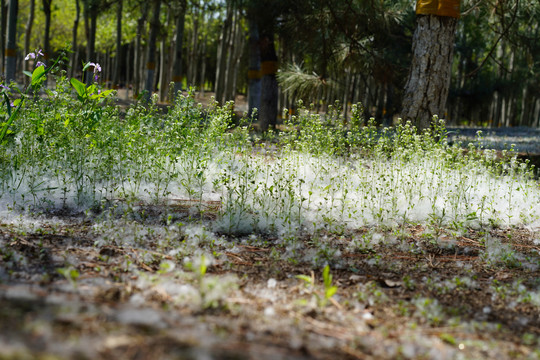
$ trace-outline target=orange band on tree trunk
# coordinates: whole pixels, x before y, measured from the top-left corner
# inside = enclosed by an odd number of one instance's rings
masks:
[[[182,82],[183,78],[182,76],[173,76],[172,80],[177,83],[180,82]]]
[[[460,6],[461,0],[417,0],[416,14],[421,15],[433,15],[451,17],[456,18],[460,18]]]
[[[248,79],[260,79],[262,77],[261,70],[258,69],[254,70],[250,69],[249,71],[248,69]]]
[[[16,49],[5,49],[5,56],[8,57],[15,57],[16,55]]]
[[[276,74],[278,69],[278,65],[276,61],[263,61],[261,64],[261,73],[263,76],[266,75]]]
[[[154,70],[156,68],[156,64],[153,62],[148,62],[147,65],[147,69],[150,70]]]

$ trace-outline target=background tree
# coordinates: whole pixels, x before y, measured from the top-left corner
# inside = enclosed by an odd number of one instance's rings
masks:
[[[153,6],[154,4],[152,15],[153,15],[151,24],[150,29],[150,36],[148,46],[148,55],[146,67],[147,70],[146,75],[146,86],[145,84],[146,100],[148,101],[154,89],[154,78],[156,66],[156,44],[160,26],[159,18],[160,16],[161,0],[153,0]]]
[[[407,120],[412,120],[420,129],[429,127],[433,115],[445,116],[445,107],[450,84],[453,57],[454,39],[457,26],[457,19],[460,15],[460,0],[444,0],[432,1],[428,3],[422,0],[417,0],[417,26],[413,38],[412,62],[406,86],[402,107],[402,117]]]
[[[184,31],[185,25],[185,17],[187,6],[187,2],[184,0],[179,2],[172,7],[176,17],[174,45],[174,52],[172,80],[174,83],[174,91],[175,95],[182,90],[182,65],[183,55],[182,57]]]
[[[43,47],[44,57],[45,59],[49,59],[51,52],[50,40],[51,18],[51,8],[52,0],[42,0],[43,11],[45,16],[45,23],[44,40]]]
[[[254,113],[254,109],[260,110],[261,90],[261,70],[260,68],[261,60],[259,42],[259,36],[258,25],[251,14],[249,21],[249,49],[248,88],[248,116],[252,116]]]
[[[6,69],[5,76],[7,82],[14,81],[16,80],[16,72],[17,50],[17,29],[18,7],[18,0],[9,0],[9,8],[7,30],[7,38],[5,56],[6,54]]]
[[[26,57],[26,54],[30,53],[30,44],[35,13],[35,0],[30,0],[29,15],[26,24],[25,36],[24,49],[24,53]],[[30,63],[25,61],[24,66],[24,70],[29,71],[30,69]],[[27,78],[26,81],[29,82],[29,78]]]

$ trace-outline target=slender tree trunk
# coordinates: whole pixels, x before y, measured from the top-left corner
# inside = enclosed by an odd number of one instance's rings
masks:
[[[229,42],[230,30],[231,25],[232,21],[233,10],[232,6],[232,2],[227,2],[227,11],[226,18],[223,24],[218,50],[217,59],[216,73],[215,86],[215,97],[218,102],[223,102],[223,96],[225,91],[225,87],[227,56],[227,46]]]
[[[175,48],[174,51],[175,54],[174,59],[172,79],[174,83],[174,96],[176,97],[178,93],[182,90],[182,59],[183,41],[185,21],[186,8],[187,4],[185,0],[180,2],[180,8],[179,6],[176,22]]]
[[[10,0],[9,5],[7,33],[7,41],[5,54],[6,56],[6,69],[5,76],[7,82],[15,81],[17,53],[16,48],[17,23],[18,5],[18,0]]]
[[[90,61],[94,62],[96,61],[95,46],[95,42],[97,23],[98,9],[97,5],[96,0],[84,0],[84,9],[85,31],[87,40],[86,57],[86,62]],[[87,84],[92,83],[93,79],[92,77],[93,69],[88,69],[85,75],[85,80]]]
[[[457,24],[456,18],[433,15],[419,15],[417,19],[418,23],[413,38],[413,58],[406,86],[402,107],[402,117],[406,120],[412,120],[420,130],[429,127],[433,115],[444,116],[445,106],[450,85],[454,38]]]
[[[261,107],[259,117],[260,130],[267,131],[269,127],[275,127],[278,113],[278,86],[276,76],[278,67],[277,62],[277,55],[275,49],[274,41],[272,32],[261,36],[260,46],[261,48],[261,70],[262,74],[261,87]]]
[[[30,4],[29,15],[26,25],[25,38],[24,49],[24,53],[25,55],[29,53],[30,53],[30,43],[35,14],[35,0],[30,0]],[[24,63],[24,68],[26,71],[30,71],[30,65],[29,61]],[[25,81],[27,85],[28,84],[30,80],[28,77],[25,77]]]
[[[249,24],[250,39],[249,40],[249,49],[248,88],[248,116],[250,117],[254,115],[254,110],[257,109],[257,112],[260,108],[261,94],[261,71],[260,66],[261,62],[259,42],[259,30],[256,22],[250,19]]]
[[[193,7],[192,15],[193,21],[192,26],[191,43],[189,47],[189,51],[188,74],[187,79],[188,85],[196,85],[196,78],[198,62],[197,60],[198,52],[198,47],[199,25],[199,12],[196,6]]]
[[[240,67],[242,54],[244,47],[245,39],[245,35],[240,23],[237,27],[237,34],[235,44],[236,49],[235,50],[234,62],[234,66],[232,78],[231,91],[231,96],[232,100],[236,100],[237,88],[237,83],[238,75]]]
[[[154,79],[156,64],[156,47],[157,37],[159,29],[159,19],[161,3],[161,0],[154,0],[153,18],[151,24],[150,36],[148,48],[148,55],[146,81],[145,89],[146,93],[146,101],[149,101],[152,93],[154,89]]]
[[[142,42],[142,38],[145,26],[148,10],[148,2],[144,0],[141,6],[141,15],[137,23],[137,34],[135,44],[134,54],[133,83],[133,93],[134,97],[138,97],[140,91],[141,79],[142,78],[141,73],[143,55]]]
[[[222,103],[231,100],[232,88],[231,90],[233,72],[234,54],[236,34],[236,29],[238,21],[238,11],[235,9],[233,9],[233,13],[232,22],[229,31],[227,46],[227,54],[224,81],[224,89]]]
[[[126,49],[127,54],[125,60],[125,81],[126,87],[125,85],[126,94],[125,99],[128,100],[129,98],[129,94],[130,88],[129,84],[132,84],[133,77],[132,79],[133,73],[132,68],[133,62],[130,60],[134,57],[132,56],[133,52],[133,43],[130,43],[127,47],[127,51]]]
[[[167,45],[167,37],[164,35],[160,42],[160,65],[159,84],[160,98],[163,102],[165,100],[168,92],[169,79],[169,75],[168,71],[169,67],[168,65],[169,53],[169,48]],[[166,27],[169,28],[171,23],[171,12],[168,10],[167,15]]]
[[[118,89],[120,81],[121,63],[122,38],[122,24],[123,4],[123,0],[118,0],[117,9],[117,13],[116,36],[116,54],[114,64],[114,69],[112,79],[113,84],[113,88]]]
[[[75,0],[76,6],[76,15],[73,26],[72,35],[72,49],[73,51],[71,59],[70,77],[74,77],[75,73],[75,69],[79,67],[77,63],[79,54],[78,39],[78,29],[80,18],[80,4],[79,0]]]
[[[207,34],[205,34],[202,44],[201,49],[201,57],[200,55],[201,62],[201,66],[200,83],[199,87],[200,89],[200,93],[201,93],[203,97],[205,93],[206,73],[206,64],[207,66],[206,58],[207,38]]]
[[[5,72],[5,51],[6,47],[7,29],[7,13],[9,1],[7,4],[5,0],[0,0],[0,55],[0,59],[1,73],[4,74]]]

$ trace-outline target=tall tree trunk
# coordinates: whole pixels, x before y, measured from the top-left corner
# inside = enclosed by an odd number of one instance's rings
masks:
[[[215,97],[218,102],[223,102],[223,97],[225,90],[226,75],[227,69],[226,70],[227,58],[227,49],[229,41],[230,31],[232,20],[233,13],[233,9],[232,2],[227,2],[226,18],[223,24],[222,31],[220,36],[220,40],[218,48],[216,71],[215,88]]]
[[[114,69],[112,78],[113,86],[115,89],[119,87],[120,80],[121,64],[122,37],[122,24],[123,4],[123,0],[118,0],[117,9],[117,13],[116,36],[116,54],[114,64]]]
[[[9,5],[7,33],[7,41],[5,53],[6,57],[6,67],[5,76],[7,82],[15,81],[17,53],[16,48],[17,23],[18,5],[18,0],[10,0]]]
[[[34,20],[35,14],[35,0],[30,0],[30,4],[29,15],[26,25],[25,38],[24,49],[24,53],[25,55],[29,53],[30,51],[30,42]],[[30,63],[25,61],[24,65],[24,69],[27,71],[31,70],[30,69]],[[27,85],[28,84],[30,80],[28,77],[25,77],[25,81]]]
[[[234,55],[235,43],[235,39],[236,29],[238,21],[238,11],[235,9],[233,9],[233,13],[232,22],[230,28],[230,32],[228,36],[227,49],[226,51],[227,55],[225,69],[226,69],[224,78],[223,95],[222,102],[224,103],[231,100],[231,94],[232,90],[231,87],[232,83]]]
[[[79,55],[78,38],[77,33],[78,35],[78,29],[80,18],[80,4],[79,0],[75,0],[76,6],[76,16],[73,24],[72,35],[72,48],[73,52],[71,58],[70,77],[74,77],[75,73],[75,70],[78,66],[77,62]]]
[[[178,92],[182,90],[182,61],[183,39],[185,23],[185,19],[186,9],[187,4],[185,0],[180,2],[180,7],[178,8],[178,12],[176,22],[175,48],[174,51],[175,54],[174,59],[172,79],[174,83],[174,96],[177,96]]]
[[[188,66],[188,71],[187,82],[189,86],[196,84],[196,78],[198,62],[197,60],[198,52],[199,23],[199,15],[198,6],[193,6],[192,15],[192,26],[191,43],[189,47]]]
[[[51,6],[52,0],[42,0],[43,9],[45,17],[45,21],[44,44],[44,59],[47,60],[49,59],[51,55],[50,42],[50,38],[51,16]]]
[[[148,47],[148,53],[146,81],[145,92],[146,101],[149,101],[152,93],[154,89],[154,79],[156,64],[156,48],[157,37],[159,29],[159,19],[161,3],[161,0],[154,0],[153,18],[151,24],[150,37]]]
[[[256,22],[250,19],[249,24],[249,32],[250,36],[249,41],[249,56],[248,79],[248,116],[250,117],[254,114],[254,109],[260,110],[261,90],[261,75],[260,66],[261,62],[259,42],[259,30]]]
[[[51,6],[52,0],[42,0],[44,14],[45,16],[45,20],[44,43],[44,59],[47,60],[50,58],[51,54],[50,39],[51,17]],[[46,77],[44,84],[47,88],[48,82]]]
[[[200,84],[199,85],[200,95],[201,93],[203,97],[205,93],[206,71],[206,67],[207,63],[206,60],[206,56],[207,42],[208,36],[209,35],[205,34],[202,43],[200,56],[201,62]]]
[[[163,102],[167,96],[169,81],[169,71],[168,73],[169,65],[169,58],[170,60],[169,51],[169,47],[167,44],[167,36],[163,36],[160,42],[160,65],[159,84],[160,98]],[[171,23],[171,12],[168,10],[167,15],[166,27],[169,28]]]
[[[273,33],[262,34],[260,43],[261,51],[261,71],[262,75],[261,84],[261,107],[259,117],[259,123],[261,131],[267,131],[269,127],[275,127],[278,113],[278,86],[276,76],[278,67],[277,62],[277,56],[274,43]]]
[[[238,73],[240,69],[242,53],[243,53],[244,45],[246,37],[242,27],[239,22],[237,28],[235,46],[234,64],[232,77],[231,90],[231,99],[236,101]]]
[[[134,97],[138,97],[140,91],[141,81],[141,72],[143,55],[142,42],[142,38],[145,26],[148,10],[148,2],[144,0],[141,6],[141,15],[137,22],[137,33],[136,37],[134,53],[133,84],[133,93]]]
[[[0,59],[1,73],[4,74],[5,72],[5,51],[6,47],[7,29],[7,13],[9,1],[7,4],[5,0],[0,0]]]
[[[457,24],[457,18],[433,15],[419,15],[417,19],[418,23],[413,38],[413,58],[406,85],[402,108],[402,117],[406,120],[412,120],[419,129],[429,128],[433,114],[444,117],[445,106],[450,85],[454,38]]]
[[[96,0],[84,0],[84,9],[85,31],[87,40],[86,57],[86,62],[96,62],[95,45],[96,33],[97,27],[98,5]],[[92,83],[93,79],[92,74],[94,69],[88,69],[85,75],[85,80],[87,84]]]

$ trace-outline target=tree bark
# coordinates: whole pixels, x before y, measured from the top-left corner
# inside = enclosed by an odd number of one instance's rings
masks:
[[[114,64],[114,69],[112,78],[113,86],[115,89],[119,87],[120,79],[121,64],[122,30],[122,24],[123,4],[123,0],[118,0],[117,9],[117,13],[116,36],[116,54]]]
[[[229,42],[229,37],[232,35],[230,30],[232,22],[233,10],[232,2],[227,2],[226,18],[223,24],[219,42],[217,58],[216,70],[215,87],[215,98],[218,102],[223,103],[223,99],[225,91],[227,66],[227,46]]]
[[[72,47],[73,53],[71,59],[70,77],[74,77],[75,73],[75,69],[79,65],[77,64],[79,52],[78,45],[78,37],[77,35],[78,31],[78,27],[80,19],[80,5],[79,0],[76,0],[76,15],[73,26],[72,33]]]
[[[249,24],[249,31],[250,35],[249,44],[249,49],[248,88],[248,116],[250,117],[254,114],[254,109],[260,110],[261,90],[261,78],[260,65],[261,61],[259,43],[259,30],[256,22],[250,19]]]
[[[168,36],[163,36],[160,42],[160,61],[159,84],[160,100],[163,101],[165,100],[168,92],[169,78],[169,59],[171,59],[170,52],[170,46],[168,46]],[[171,25],[171,13],[169,10],[167,13],[166,27],[169,28]]]
[[[187,76],[187,82],[188,86],[195,85],[196,83],[196,78],[198,63],[197,59],[198,53],[199,22],[200,15],[199,14],[198,4],[196,5],[194,4],[192,8],[192,26],[191,43],[189,46],[188,67]]]
[[[134,53],[133,84],[133,93],[134,97],[138,97],[141,85],[141,73],[143,53],[142,44],[142,35],[145,27],[146,19],[148,11],[148,2],[144,1],[141,5],[141,15],[137,22],[137,33],[135,43]]]
[[[259,117],[259,123],[261,131],[267,131],[269,127],[275,127],[278,113],[278,87],[276,75],[278,66],[277,65],[277,56],[274,43],[273,34],[265,34],[261,36],[260,46],[261,48],[261,70],[262,74],[261,85],[261,107]]]
[[[25,55],[29,53],[30,51],[30,42],[34,20],[35,12],[35,0],[30,0],[30,4],[29,15],[26,25],[25,35],[24,52]],[[29,61],[24,63],[24,68],[26,71],[30,71],[30,65]],[[30,80],[30,78],[26,77],[25,78],[26,84],[28,84]]]
[[[413,57],[406,86],[402,107],[402,119],[412,121],[420,129],[429,127],[433,115],[445,116],[445,107],[450,84],[454,39],[457,23],[457,18],[432,15],[419,15],[416,29],[413,38]]]
[[[87,40],[87,45],[86,54],[87,62],[96,62],[95,43],[97,27],[98,5],[96,0],[84,0],[84,7],[85,29]],[[94,69],[88,69],[85,75],[85,80],[87,84],[91,84],[93,80],[92,74]]]
[[[187,7],[186,1],[181,1],[179,10],[176,21],[175,51],[172,80],[174,83],[174,96],[177,96],[178,92],[182,90],[182,61],[183,39],[185,23],[186,5]]]
[[[161,3],[161,0],[155,0],[154,2],[153,17],[151,25],[150,37],[149,41],[148,50],[147,73],[145,89],[146,93],[146,101],[149,101],[152,93],[154,89],[154,79],[156,63],[156,47],[157,37],[159,29],[159,19]]]
[[[6,31],[7,27],[7,12],[8,4],[6,4],[6,0],[0,0],[0,59],[1,73],[4,74],[5,72],[5,59],[6,39],[7,35]]]
[[[7,41],[5,53],[6,57],[6,68],[5,75],[7,83],[15,81],[16,65],[16,42],[17,24],[18,4],[18,0],[10,0],[9,5],[8,16],[7,23],[8,21],[7,32]]]
[[[51,6],[52,0],[42,0],[43,9],[45,17],[45,22],[44,45],[44,59],[47,60],[49,59],[51,50],[50,47],[50,38],[51,16]]]

